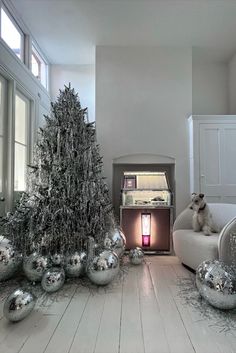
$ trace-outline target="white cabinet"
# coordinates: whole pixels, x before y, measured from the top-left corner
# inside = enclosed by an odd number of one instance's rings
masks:
[[[231,115],[217,116],[207,116],[190,116],[189,121],[190,158],[190,182],[191,192],[201,192],[205,194],[209,202],[215,202],[236,203],[236,116]]]

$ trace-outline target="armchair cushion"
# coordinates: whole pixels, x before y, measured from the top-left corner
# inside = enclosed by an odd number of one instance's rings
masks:
[[[224,261],[229,264],[232,263],[232,256],[235,256],[236,254],[232,254],[232,248],[230,242],[230,235],[232,232],[236,232],[236,204],[224,204],[209,204],[210,211],[212,215],[214,225],[216,229],[218,229],[219,233],[215,233],[209,236],[205,236],[202,232],[194,232],[192,228],[192,219],[193,211],[187,208],[179,215],[175,221],[173,229],[173,241],[174,249],[176,254],[184,264],[195,270],[202,261],[210,259],[219,259]]]
[[[210,236],[206,236],[201,232],[195,232],[189,229],[185,229],[181,230],[176,230],[174,233],[174,248],[175,252],[180,259],[182,263],[195,270],[201,262],[207,259],[209,260],[218,258],[218,242],[219,234],[215,233]]]

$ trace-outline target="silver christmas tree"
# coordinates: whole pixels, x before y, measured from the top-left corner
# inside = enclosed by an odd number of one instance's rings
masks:
[[[99,152],[99,147],[96,141],[96,133],[94,123],[87,123],[87,109],[82,109],[78,96],[70,86],[60,92],[58,99],[53,103],[50,116],[45,116],[46,122],[45,127],[40,129],[39,136],[34,153],[34,163],[30,166],[28,188],[27,193],[23,194],[14,212],[7,215],[3,220],[4,235],[11,240],[14,246],[24,254],[28,254],[35,250],[39,252],[43,251],[49,254],[58,253],[64,254],[83,249],[87,244],[88,237],[92,236],[99,247],[103,247],[105,236],[115,228],[115,223],[112,206],[109,196],[108,189],[102,174],[102,158]]]

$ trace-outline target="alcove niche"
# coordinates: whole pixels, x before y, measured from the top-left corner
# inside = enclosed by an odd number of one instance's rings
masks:
[[[172,195],[172,204],[175,210],[175,164],[175,159],[169,156],[160,155],[156,154],[132,154],[118,157],[113,160],[113,165],[112,188],[112,198],[116,216],[117,216],[119,220],[119,208],[121,204],[121,193],[122,185],[123,173],[127,171],[138,171],[161,172],[166,172],[167,177]],[[174,216],[176,215],[174,210]]]

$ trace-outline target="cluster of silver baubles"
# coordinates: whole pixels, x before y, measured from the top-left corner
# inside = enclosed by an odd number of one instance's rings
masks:
[[[95,250],[91,256],[84,251],[71,253],[65,256],[61,254],[55,254],[48,256],[35,252],[24,258],[17,250],[15,250],[9,241],[5,239],[0,242],[0,282],[9,279],[23,268],[24,274],[31,283],[41,282],[41,286],[45,292],[52,293],[57,291],[62,288],[66,278],[76,278],[86,275],[94,285],[107,285],[116,277],[119,272],[120,266],[120,257],[124,254],[126,242],[124,234],[118,229],[116,229],[109,234],[103,249],[98,250],[96,244],[94,244]],[[20,288],[12,293],[6,300],[4,306],[4,316],[11,321],[18,321],[23,319],[30,313],[34,306],[35,302],[35,297],[30,293]]]

